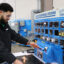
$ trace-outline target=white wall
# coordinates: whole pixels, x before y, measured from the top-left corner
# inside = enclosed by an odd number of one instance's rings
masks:
[[[31,19],[31,11],[35,9],[37,9],[37,0],[16,0],[16,17],[17,19],[22,18],[27,19]]]
[[[22,18],[27,19],[31,19],[31,11],[34,10],[38,9],[37,4],[38,3],[37,0],[0,0],[0,4],[2,2],[6,2],[12,5],[14,9],[14,11],[12,15],[11,19],[24,19]]]
[[[57,9],[64,8],[64,0],[53,0],[53,5],[55,9]]]

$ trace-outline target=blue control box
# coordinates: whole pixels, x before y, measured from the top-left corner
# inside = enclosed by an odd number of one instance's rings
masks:
[[[34,39],[37,39],[37,45],[41,48],[37,49],[35,47],[35,51],[34,54],[38,57],[43,61],[46,63],[51,63],[64,64],[64,9],[59,9],[61,10],[53,10],[41,13],[35,15],[34,20],[35,18],[34,23],[34,35],[35,35]]]

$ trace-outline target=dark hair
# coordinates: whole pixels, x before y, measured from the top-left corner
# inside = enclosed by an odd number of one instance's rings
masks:
[[[7,3],[1,3],[0,6],[0,10],[1,10],[5,12],[9,11],[12,12],[13,12],[13,9],[11,5]]]

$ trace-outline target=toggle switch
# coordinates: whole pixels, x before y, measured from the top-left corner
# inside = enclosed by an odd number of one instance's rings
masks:
[[[47,37],[47,41],[50,41],[50,39],[51,38]]]
[[[44,41],[45,39],[45,37],[41,37],[43,38]]]
[[[51,42],[55,42],[55,39],[53,38],[52,37]]]

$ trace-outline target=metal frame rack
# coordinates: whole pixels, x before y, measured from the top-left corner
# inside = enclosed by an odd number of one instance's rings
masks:
[[[34,27],[34,31],[35,39],[37,39],[37,44],[39,45],[40,49],[38,50],[41,52],[38,52],[38,51],[35,47],[35,55],[36,55],[45,62],[47,63],[51,63],[55,62],[59,64],[63,64],[64,58],[64,12],[63,14],[64,10],[64,9],[60,9],[62,10],[54,10],[46,12],[40,13],[35,15]]]

